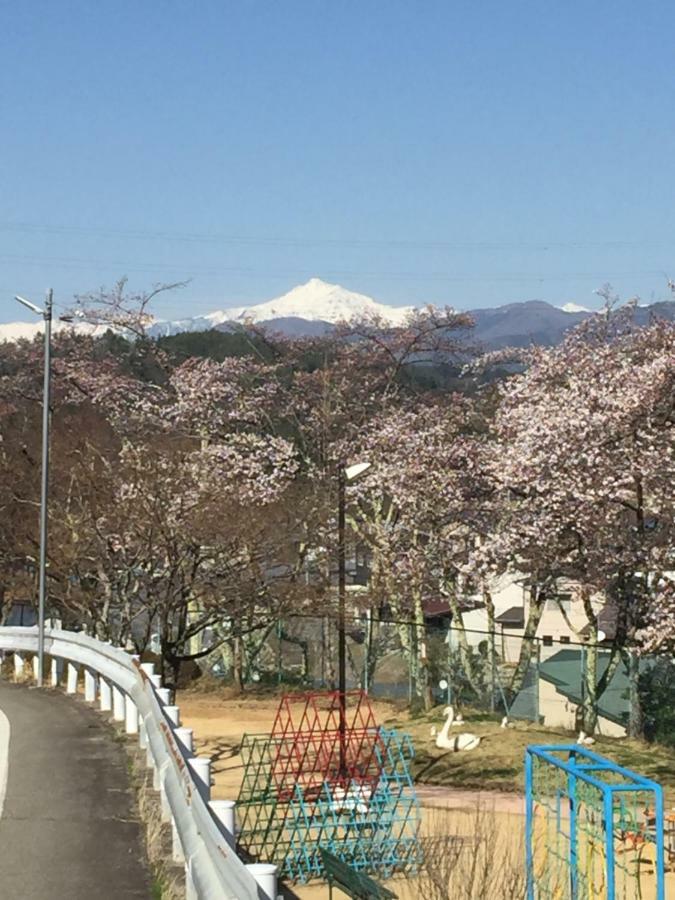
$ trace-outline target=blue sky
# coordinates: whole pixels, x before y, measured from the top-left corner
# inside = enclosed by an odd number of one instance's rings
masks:
[[[673,41],[675,8],[668,2],[457,2],[453,0],[286,0],[277,3],[248,0],[0,2],[0,322],[24,317],[10,298],[16,291],[37,298],[52,284],[60,302],[128,274],[132,288],[191,278],[190,285],[158,306],[158,315],[190,314],[268,299],[315,275],[394,304],[433,302],[467,308],[535,298],[594,305],[593,289],[609,280],[624,297],[639,293],[646,302],[667,296],[666,278],[675,275],[675,158]]]

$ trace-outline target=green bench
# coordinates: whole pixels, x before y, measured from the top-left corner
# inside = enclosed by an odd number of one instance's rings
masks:
[[[387,888],[379,884],[366,874],[357,871],[331,853],[322,848],[320,850],[322,862],[329,885],[329,896],[332,900],[333,885],[355,900],[397,900],[397,895]]]

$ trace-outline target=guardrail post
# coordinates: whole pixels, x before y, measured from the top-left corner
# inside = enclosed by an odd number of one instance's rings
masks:
[[[67,683],[66,692],[69,694],[77,694],[78,676],[78,670],[77,666],[70,662],[67,664]]]
[[[246,866],[258,885],[261,893],[265,900],[277,900],[277,866],[272,864],[258,863],[253,863]]]
[[[127,696],[126,699],[126,707],[125,730],[127,734],[137,734],[139,731],[139,721],[138,710],[131,697]]]
[[[170,704],[171,698],[171,692],[168,688],[156,687],[156,693],[158,698],[163,706]]]
[[[18,652],[14,652],[14,668],[15,678],[19,679],[23,676],[24,672],[24,658],[22,654]]]
[[[235,809],[236,805],[234,800],[215,800],[210,802],[210,808],[219,826],[222,833],[231,849],[235,850],[236,838]]]
[[[87,668],[85,670],[85,700],[92,703],[95,702],[96,696],[97,675],[91,670]]]
[[[32,660],[33,674],[34,680],[38,682],[39,664],[39,659],[37,655],[34,655]]]
[[[58,687],[61,680],[63,669],[63,661],[56,657],[51,657],[51,683],[52,687]]]
[[[112,687],[113,710],[113,720],[120,722],[125,721],[125,696],[122,690],[115,686]]]
[[[164,708],[164,712],[166,716],[172,723],[176,727],[180,727],[180,711],[178,706],[174,705],[166,705]]]
[[[192,770],[193,779],[201,796],[205,803],[209,803],[210,799],[211,781],[211,757],[193,757],[187,761]]]
[[[112,692],[111,685],[103,677],[99,677],[99,698],[101,711],[110,711],[112,708]]]
[[[187,755],[191,755],[194,754],[193,729],[181,726],[175,729],[174,733],[176,738],[183,747]]]

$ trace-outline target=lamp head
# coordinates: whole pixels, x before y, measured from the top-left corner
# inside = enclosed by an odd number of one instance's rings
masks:
[[[369,462],[361,462],[345,467],[344,471],[346,480],[349,481],[353,481],[371,468],[372,464]]]
[[[38,315],[44,315],[44,311],[38,307],[30,301],[16,294],[14,299]]]

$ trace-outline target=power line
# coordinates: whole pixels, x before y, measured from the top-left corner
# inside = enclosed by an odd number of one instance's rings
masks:
[[[148,240],[261,246],[266,245],[273,246],[380,247],[422,249],[492,250],[509,249],[527,249],[545,251],[554,248],[558,249],[652,247],[673,247],[673,240],[658,239],[583,241],[456,241],[405,239],[375,239],[298,237],[266,235],[252,235],[185,232],[81,226],[62,224],[51,225],[25,222],[0,222],[0,230],[12,233],[38,233],[87,237],[112,237],[136,240]]]
[[[628,272],[593,272],[539,273],[526,272],[482,273],[424,272],[408,271],[328,270],[321,273],[327,278],[368,278],[393,281],[439,281],[452,283],[493,282],[517,283],[522,282],[542,283],[552,281],[589,281],[597,283],[615,279],[650,277],[667,278],[665,270],[647,270]],[[250,277],[311,277],[315,272],[300,268],[281,270],[256,267],[232,266],[201,267],[189,263],[141,262],[132,262],[121,260],[105,260],[93,258],[49,257],[39,257],[3,254],[0,261],[27,264],[31,266],[62,269],[85,270],[93,267],[117,269],[121,272],[175,272],[185,277],[198,276],[218,276],[235,274]]]

